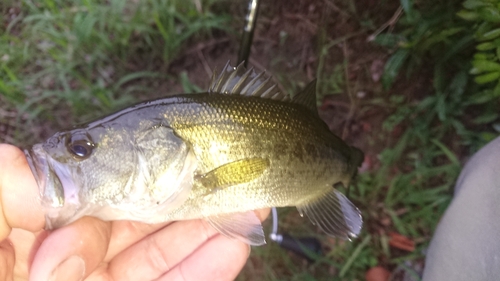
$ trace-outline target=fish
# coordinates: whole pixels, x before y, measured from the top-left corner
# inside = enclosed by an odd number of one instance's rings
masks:
[[[348,187],[364,158],[361,150],[349,145],[330,131],[327,125],[319,117],[316,105],[316,79],[292,97],[282,92],[265,72],[257,73],[240,65],[235,68],[228,63],[218,75],[215,71],[207,92],[176,95],[139,103],[99,119],[58,132],[44,142],[36,144],[24,151],[39,188],[41,203],[45,211],[46,230],[62,227],[84,216],[92,216],[104,220],[133,220],[152,224],[169,221],[203,219],[220,233],[251,245],[263,245],[265,238],[261,223],[253,210],[274,207],[295,206],[299,212],[328,235],[349,240],[359,235],[363,223],[360,211],[348,198],[335,188],[338,184]]]

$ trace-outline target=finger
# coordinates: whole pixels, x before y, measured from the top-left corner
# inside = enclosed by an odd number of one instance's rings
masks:
[[[174,222],[163,229],[151,235],[137,243],[115,257],[109,264],[108,271],[113,280],[149,280],[156,279],[175,266],[188,256],[209,239],[216,234],[216,231],[210,227],[202,220],[191,220],[185,221]]]
[[[13,275],[15,260],[15,254],[14,249],[9,239],[4,239],[0,244],[0,280],[13,280]]]
[[[148,224],[139,222],[129,221],[112,221],[112,227],[110,243],[107,254],[104,260],[109,261],[115,257],[119,253],[125,249],[139,241],[150,234],[155,232],[171,223],[172,222],[168,222],[159,224]],[[264,221],[269,214],[271,209],[263,209],[255,211],[256,214],[261,221]]]
[[[260,220],[261,221],[267,220],[265,219],[269,216],[271,209],[269,208],[265,208],[267,209],[262,209],[256,210],[254,211],[257,216]]]
[[[0,240],[5,239],[9,234],[12,228],[15,227],[33,231],[38,231],[42,229],[45,223],[44,214],[39,198],[39,191],[37,185],[26,160],[24,153],[16,147],[5,144],[0,144]]]
[[[17,228],[13,228],[8,238],[13,246],[15,253],[15,259],[14,276],[17,278],[21,278],[24,280],[28,279],[29,266],[34,258],[34,255],[40,246],[42,242],[47,236],[48,232],[46,231],[42,231],[35,233]]]
[[[162,223],[158,224],[148,224],[139,222],[131,221],[113,221],[111,224],[111,235],[109,247],[104,261],[109,261],[115,257],[120,252],[141,240],[145,237],[157,231],[162,228],[171,223],[171,222]]]
[[[158,279],[166,281],[192,281],[215,280],[222,281],[229,280],[234,280],[243,267],[250,253],[250,247],[246,244],[237,240],[231,239],[218,234],[213,237],[199,248],[192,254]]]
[[[43,241],[35,256],[31,269],[30,276],[30,280],[65,280],[69,281],[76,280],[81,280],[92,272],[103,260],[106,254],[108,248],[111,230],[110,223],[89,217],[85,217],[69,225],[54,231]]]
[[[178,221],[153,234],[129,248],[115,257],[108,266],[108,274],[116,280],[136,280],[140,278],[144,280],[157,278],[175,266],[188,256],[192,254],[196,249],[217,234],[217,231],[211,227],[203,220]],[[271,209],[265,209],[256,211],[257,216],[263,221],[268,215]]]

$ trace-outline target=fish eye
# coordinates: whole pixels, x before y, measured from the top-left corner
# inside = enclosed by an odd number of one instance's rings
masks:
[[[76,159],[81,160],[87,159],[92,153],[93,149],[95,148],[95,144],[86,137],[86,135],[73,135],[75,136],[68,137],[67,148],[68,150]]]

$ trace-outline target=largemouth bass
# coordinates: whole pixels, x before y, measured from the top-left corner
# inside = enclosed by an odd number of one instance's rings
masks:
[[[215,75],[207,93],[178,95],[151,101],[143,102],[95,121],[57,133],[43,143],[37,144],[25,152],[39,187],[42,203],[46,209],[46,229],[64,226],[83,216],[94,216],[104,220],[135,220],[151,223],[202,218],[224,235],[242,240],[252,245],[262,245],[265,241],[261,223],[252,210],[271,207],[294,206],[329,235],[345,238],[357,236],[361,230],[362,220],[359,210],[341,193],[333,187],[337,184],[348,186],[363,158],[362,151],[348,145],[332,133],[318,115],[316,107],[316,87],[314,81],[292,98],[281,92],[263,73],[257,74],[251,69],[247,71],[242,66],[232,67],[228,63],[219,76]]]

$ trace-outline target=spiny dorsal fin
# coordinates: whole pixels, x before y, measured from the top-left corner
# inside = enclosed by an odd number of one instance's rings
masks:
[[[292,102],[305,106],[315,113],[318,114],[316,102],[316,85],[317,79],[315,79],[309,83],[302,91],[298,93],[292,98]]]
[[[212,81],[208,91],[210,93],[216,93],[234,95],[232,94],[248,96],[253,96],[283,101],[288,101],[290,100],[289,96],[281,92],[277,86],[271,81],[271,77],[266,76],[264,71],[258,74],[251,68],[246,70],[243,64],[243,62],[236,67],[232,67],[228,61],[221,73],[217,75],[215,70],[212,77]]]

